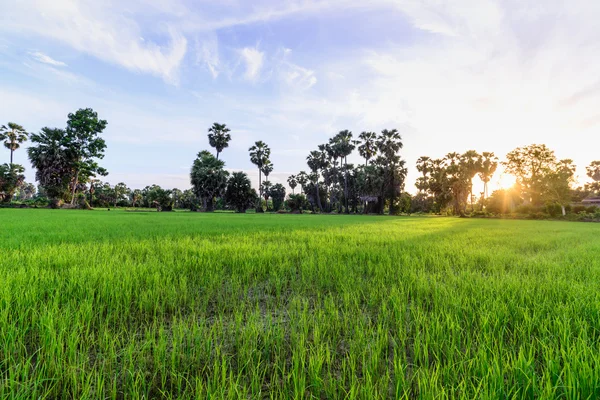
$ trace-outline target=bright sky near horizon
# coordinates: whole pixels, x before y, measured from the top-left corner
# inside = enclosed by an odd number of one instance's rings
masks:
[[[198,151],[208,148],[207,129],[214,121],[228,124],[234,139],[222,155],[229,169],[246,171],[256,180],[257,174],[246,151],[255,140],[269,143],[275,168],[271,181],[284,183],[287,175],[306,169],[306,155],[341,129],[379,131],[384,128],[398,128],[404,139],[403,155],[409,165],[408,191],[415,192],[415,162],[421,154],[439,158],[450,151],[493,151],[502,159],[509,150],[532,143],[545,143],[561,157],[575,160],[580,181],[585,181],[585,166],[600,157],[600,1],[594,0],[275,0],[100,0],[0,0],[0,123],[15,122],[34,132],[44,126],[65,127],[67,113],[91,106],[109,123],[104,135],[108,145],[103,165],[111,173],[106,179],[113,184],[122,181],[135,189],[154,183],[167,187],[189,188],[189,169]],[[15,162],[26,165],[28,182],[35,179],[24,150],[15,153]],[[8,162],[8,151],[1,150],[0,162]]]

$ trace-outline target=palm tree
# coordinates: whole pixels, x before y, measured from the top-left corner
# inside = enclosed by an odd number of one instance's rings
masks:
[[[293,192],[294,195],[295,193],[295,187],[297,187],[298,183],[298,182],[295,175],[290,175],[287,180],[288,185],[289,185]]]
[[[338,133],[334,138],[334,147],[337,151],[337,153],[344,162],[344,194],[345,210],[346,214],[349,214],[348,199],[348,178],[347,180],[348,173],[348,169],[347,156],[350,155],[355,148],[355,146],[352,140],[353,135],[351,131],[347,130],[343,130]]]
[[[487,198],[488,194],[488,185],[498,166],[498,159],[493,152],[482,152],[479,163],[481,168],[479,172],[479,176],[484,185],[483,199]]]
[[[308,176],[306,172],[305,171],[301,171],[296,175],[296,179],[301,189],[301,193],[304,194],[306,185],[308,182]]]
[[[368,165],[370,159],[377,154],[377,148],[376,144],[377,136],[375,132],[369,132],[363,131],[359,136],[360,141],[357,143],[360,143],[358,147],[359,154],[365,159],[365,165]]]
[[[271,161],[269,159],[265,164],[262,169],[262,173],[264,174],[265,178],[265,180],[267,180],[271,172],[273,171],[274,167]]]
[[[473,198],[473,189],[472,191],[473,183],[473,178],[482,170],[481,163],[481,155],[474,150],[469,150],[463,154],[462,154],[461,158],[464,165],[465,171],[469,178],[469,186],[470,200],[472,211],[474,211]]]
[[[425,187],[426,187],[427,177],[429,173],[431,170],[431,161],[430,157],[425,156],[421,156],[417,161],[416,165],[417,171],[422,173],[423,175],[422,180],[422,184],[419,188],[420,191],[424,191]]]
[[[29,134],[22,126],[12,122],[8,122],[8,127],[3,125],[0,128],[0,140],[4,140],[4,146],[10,150],[10,164],[13,165],[13,152],[20,148],[20,144],[27,141]]]
[[[262,170],[266,164],[270,163],[269,159],[270,155],[270,149],[267,144],[262,141],[257,141],[253,146],[249,148],[251,162],[258,167],[259,173],[259,202],[257,205],[257,212],[263,212],[261,203],[262,193]]]
[[[264,183],[263,181],[261,187],[263,195],[267,209],[268,212],[269,210],[268,200],[270,196],[270,191],[273,185],[272,183],[265,178],[265,179]]]
[[[319,170],[322,169],[326,161],[326,157],[324,153],[320,151],[311,151],[307,159],[307,163],[309,167],[313,173],[313,178],[316,190],[316,201],[320,211],[323,212],[322,204],[321,204],[319,192]]]
[[[216,157],[218,160],[220,154],[224,149],[228,147],[231,136],[229,133],[230,129],[226,127],[226,124],[220,124],[215,122],[212,127],[208,129],[209,135],[208,133],[209,142],[210,146],[216,149]]]
[[[390,215],[394,214],[394,204],[396,196],[396,178],[403,179],[403,175],[405,175],[404,161],[400,159],[399,152],[403,147],[402,138],[397,129],[387,130],[389,129],[384,129],[378,137],[376,144],[381,156],[385,161],[386,168],[389,175],[389,181],[387,183],[391,189],[390,192],[390,207],[389,211]]]
[[[142,192],[140,189],[136,189],[132,191],[130,196],[131,198],[132,206],[135,207],[136,207],[137,203],[142,199]]]

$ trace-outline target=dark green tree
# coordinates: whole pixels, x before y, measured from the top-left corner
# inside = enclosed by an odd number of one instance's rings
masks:
[[[297,175],[290,175],[287,180],[288,185],[289,185],[292,190],[292,194],[295,194],[295,187],[297,187],[298,183],[296,176]]]
[[[120,202],[127,199],[130,192],[130,190],[125,183],[121,182],[117,184],[116,184],[113,189],[114,195],[114,207],[116,208],[119,202]]]
[[[227,186],[228,172],[224,170],[224,162],[219,160],[208,151],[204,150],[199,153],[197,158],[194,162],[191,171],[191,184],[193,189],[197,196],[203,200],[204,208],[208,213],[214,211],[214,201],[215,197],[221,196],[224,192]]]
[[[282,184],[278,183],[273,185],[272,185],[269,191],[269,194],[272,200],[273,204],[273,211],[279,211],[282,207],[285,199],[286,193],[285,187]]]
[[[405,162],[400,157],[399,152],[403,145],[400,133],[395,129],[389,130],[385,128],[377,138],[377,146],[378,150],[381,155],[381,159],[379,162],[385,170],[385,180],[388,190],[390,207],[389,212],[390,215],[395,214],[395,209],[396,197],[400,194],[403,189],[406,173]]]
[[[94,175],[100,168],[95,160],[103,158],[106,145],[105,140],[99,136],[107,126],[107,121],[99,119],[97,112],[89,108],[84,109],[80,109],[74,113],[69,113],[68,118],[66,132],[66,141],[65,146],[72,155],[74,162],[74,175],[72,187],[71,204],[74,204],[75,198],[75,194],[79,184],[82,171],[89,176]]]
[[[25,179],[23,166],[16,164],[2,164],[0,167],[0,201],[7,203],[11,201],[18,188],[23,184]]]
[[[15,150],[19,149],[21,144],[27,140],[29,134],[22,126],[17,124],[13,122],[9,122],[6,127],[5,125],[0,126],[0,140],[4,140],[4,146],[10,150],[10,164],[13,164],[13,154]]]
[[[315,189],[315,195],[316,199],[315,201],[321,212],[323,212],[323,209],[320,196],[319,185],[319,178],[320,170],[326,165],[327,161],[327,156],[324,152],[315,150],[316,151],[311,151],[307,159],[307,163],[312,172],[312,179]]]
[[[358,150],[360,155],[365,159],[365,165],[368,165],[370,159],[372,159],[377,153],[377,136],[375,132],[362,132],[359,136]]]
[[[263,168],[271,162],[269,160],[271,151],[267,144],[262,141],[257,141],[253,146],[249,148],[250,159],[253,164],[257,166],[259,173],[259,180],[258,184],[259,190],[259,198],[257,202],[256,212],[262,212],[265,210],[262,209],[261,200],[263,196],[262,189],[262,178]]]
[[[348,215],[349,212],[348,203],[348,167],[347,158],[352,152],[355,148],[355,145],[352,139],[353,136],[351,131],[347,130],[343,130],[338,133],[333,139],[332,147],[336,150],[335,151],[344,162],[343,172],[344,180],[344,195],[345,211]]]
[[[173,204],[172,191],[170,190],[164,189],[157,185],[153,185],[151,190],[148,191],[147,198],[149,203],[151,207],[156,207],[157,211],[162,212],[169,211],[173,211]]]
[[[306,190],[307,184],[309,181],[308,175],[305,171],[301,171],[296,175],[296,179],[297,181],[300,186],[302,194],[306,194]]]
[[[242,172],[234,172],[229,178],[224,198],[227,204],[235,209],[239,213],[245,213],[247,209],[251,208],[253,204],[255,204],[257,197],[256,191],[252,187],[251,182],[246,173]]]
[[[231,140],[230,129],[224,124],[220,124],[215,122],[208,130],[209,134],[208,135],[209,143],[211,147],[215,148],[216,152],[216,158],[219,159],[219,155],[224,149],[228,147]]]
[[[272,186],[271,182],[267,180],[266,180],[262,182],[260,191],[262,194],[263,198],[264,198],[267,211],[269,211],[268,199],[269,199],[270,194],[270,190]]]
[[[69,142],[66,131],[61,129],[44,127],[39,134],[31,134],[30,138],[32,145],[27,150],[29,159],[32,165],[36,170],[36,179],[49,199],[52,207],[58,207],[66,199],[69,194],[69,186],[72,179],[75,168],[75,155],[68,146]]]

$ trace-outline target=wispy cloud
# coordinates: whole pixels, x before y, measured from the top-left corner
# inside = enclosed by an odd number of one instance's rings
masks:
[[[101,60],[121,66],[133,71],[149,73],[160,77],[170,83],[178,83],[178,70],[187,50],[187,39],[181,32],[168,24],[163,24],[162,37],[169,43],[160,45],[155,42],[142,39],[142,28],[133,15],[153,12],[151,7],[142,8],[142,4],[130,3],[128,12],[119,12],[116,8],[118,3],[64,0],[45,1],[25,0],[17,2],[9,2],[3,6],[3,19],[0,30],[9,31],[17,30],[23,32],[33,33],[45,38],[54,40],[66,45],[77,51],[91,55]]]
[[[202,65],[205,65],[214,80],[219,76],[222,67],[219,54],[218,40],[215,34],[210,36],[210,37],[204,40],[197,40],[196,45],[196,54],[197,62]]]
[[[281,54],[281,58],[277,66],[279,77],[288,87],[303,90],[309,89],[318,82],[315,71],[310,69],[305,68],[290,61],[292,50],[287,48],[286,48],[278,52]]]
[[[245,64],[245,69],[244,78],[249,81],[256,82],[260,77],[261,71],[263,67],[264,61],[264,52],[259,50],[255,47],[245,47],[239,51],[241,59]]]
[[[40,52],[30,52],[29,54],[37,61],[43,63],[54,66],[59,67],[65,67],[68,65],[67,64],[61,61],[56,60],[45,54]]]
[[[76,100],[61,92],[56,100],[70,104],[93,101],[80,76],[102,82],[102,88],[114,84],[116,94],[103,93],[102,112],[111,121],[106,133],[115,149],[133,145],[172,143],[168,150],[179,157],[192,147],[204,146],[205,128],[215,120],[229,123],[234,134],[228,167],[249,169],[247,147],[260,138],[271,144],[276,169],[292,171],[305,168],[305,151],[284,151],[297,144],[298,149],[313,148],[339,129],[372,130],[398,126],[406,140],[403,154],[411,165],[422,154],[441,156],[450,150],[492,150],[501,155],[519,145],[542,141],[557,149],[561,156],[577,156],[580,167],[595,157],[592,146],[577,146],[595,135],[598,125],[600,50],[600,2],[592,0],[544,0],[441,0],[268,0],[215,2],[182,0],[56,0],[52,1],[24,0],[5,3],[0,18],[0,36],[6,37],[0,67],[11,64],[2,70],[41,80],[65,82]],[[159,77],[154,87],[143,77],[131,76],[130,93],[119,93],[121,81],[112,81],[111,68],[110,64],[125,70]],[[69,53],[89,55],[96,70],[78,70],[75,61],[69,61],[69,69],[48,55]],[[35,39],[44,37],[44,53],[27,55],[29,68],[23,68],[23,53],[12,48],[38,49]],[[376,25],[362,15],[397,17],[398,26]],[[163,103],[149,106],[150,92]],[[164,88],[160,79],[183,88]],[[361,31],[360,41],[344,36]],[[16,113],[27,122],[27,112]],[[128,94],[127,101],[113,101]],[[127,80],[127,72],[115,75]],[[24,111],[28,104],[19,96]]]

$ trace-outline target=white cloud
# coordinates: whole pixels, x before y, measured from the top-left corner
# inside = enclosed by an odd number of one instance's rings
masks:
[[[312,148],[339,129],[376,130],[386,127],[400,127],[405,137],[404,153],[411,167],[421,153],[439,157],[451,150],[494,150],[500,157],[516,146],[539,141],[554,147],[561,157],[573,156],[581,167],[595,157],[594,146],[580,146],[596,136],[600,123],[598,108],[600,57],[600,1],[574,0],[567,4],[562,0],[428,0],[310,0],[194,2],[159,0],[102,1],[80,0],[26,0],[4,4],[0,31],[51,38],[59,43],[130,70],[152,74],[176,83],[190,43],[196,43],[196,60],[215,79],[234,70],[236,63],[247,81],[273,84],[276,90],[266,92],[237,90],[235,79],[221,87],[207,86],[185,88],[196,92],[203,107],[190,107],[170,119],[170,111],[118,109],[120,104],[110,105],[110,134],[113,141],[156,142],[168,140],[190,144],[203,126],[222,117],[244,127],[235,131],[231,152],[261,137],[272,145],[276,166],[288,170],[305,168],[304,153],[275,155],[290,146],[293,137],[301,138],[298,147]],[[305,48],[300,57],[290,51],[272,52],[275,46],[286,45],[261,32],[247,40],[263,40],[261,47],[243,47],[232,27],[273,21],[300,15],[308,21],[316,14],[335,30],[341,13],[358,13],[364,10],[404,14],[416,30],[406,37],[383,37],[374,46],[352,47],[350,51],[313,54]],[[53,68],[53,74],[67,80],[73,76],[55,73],[59,66],[34,63],[38,69]],[[205,110],[211,121],[198,120],[197,108]],[[143,96],[131,96],[130,104],[145,104]],[[180,135],[165,131],[164,126],[173,127]]]
[[[66,67],[67,65],[66,63],[59,61],[58,61],[43,53],[39,52],[30,52],[29,54],[36,60],[39,62],[54,66],[61,67]]]
[[[197,62],[205,65],[214,79],[218,77],[222,69],[219,53],[218,39],[217,39],[216,35],[211,35],[210,37],[202,41],[197,41],[196,48]]]
[[[23,32],[54,40],[78,51],[89,54],[104,61],[118,65],[133,71],[148,73],[158,76],[170,83],[177,83],[179,67],[187,51],[187,39],[178,29],[167,23],[159,25],[163,27],[161,32],[156,32],[169,43],[164,46],[148,40],[139,40],[142,36],[142,29],[134,17],[136,14],[152,13],[151,6],[128,2],[126,10],[121,3],[109,1],[104,2],[67,0],[44,1],[26,0],[17,2],[9,2],[3,5],[3,22],[0,29],[9,32]]]
[[[285,83],[288,87],[303,90],[309,89],[317,83],[317,78],[314,70],[311,70],[300,66],[290,61],[292,50],[286,48],[279,52],[280,56],[276,56],[281,58],[277,66],[278,73],[281,81]]]
[[[263,67],[264,61],[264,52],[259,51],[257,48],[245,47],[239,51],[240,57],[244,62],[246,67],[244,77],[247,81],[256,82],[260,78],[260,74]]]

